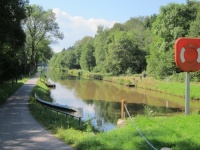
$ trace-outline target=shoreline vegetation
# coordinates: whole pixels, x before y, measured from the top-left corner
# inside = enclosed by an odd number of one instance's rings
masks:
[[[73,147],[77,150],[87,149],[88,150],[98,149],[101,150],[123,150],[136,149],[140,150],[147,149],[152,149],[139,134],[137,129],[141,130],[140,131],[148,141],[150,143],[157,149],[161,149],[163,147],[168,147],[172,149],[180,150],[193,149],[199,149],[200,145],[199,141],[200,135],[196,133],[198,133],[200,129],[198,128],[200,124],[200,118],[198,113],[193,113],[187,116],[183,115],[176,115],[172,117],[163,116],[155,117],[149,113],[143,116],[139,115],[131,119],[126,119],[126,125],[122,127],[106,132],[99,132],[92,127],[90,123],[89,117],[87,122],[82,122],[81,128],[78,124],[78,120],[71,117],[67,117],[62,114],[58,114],[43,107],[37,103],[34,97],[34,93],[37,92],[41,98],[49,101],[53,101],[50,97],[50,91],[41,78],[40,77],[37,84],[34,88],[30,97],[30,110],[33,116],[48,130],[57,137]],[[134,76],[136,80],[140,80],[137,83],[137,87],[141,84],[140,88],[144,88],[145,82],[149,82],[147,86],[159,85],[163,81],[157,81],[152,85],[149,84],[154,81],[147,77],[141,80],[139,75]],[[129,78],[130,81],[133,77],[133,76],[123,79],[125,80]],[[179,87],[185,84],[184,83],[180,83]],[[118,80],[118,77],[112,77],[116,80]],[[172,86],[171,83],[165,82],[169,84],[168,86]],[[155,87],[159,89],[159,86]],[[195,85],[198,86],[197,82]]]

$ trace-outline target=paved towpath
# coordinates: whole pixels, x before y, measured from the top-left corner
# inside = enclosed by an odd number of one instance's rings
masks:
[[[55,137],[46,130],[34,119],[30,113],[28,104],[29,102],[29,96],[31,92],[37,81],[39,74],[36,75],[36,76],[31,79],[19,89],[1,106],[0,107],[0,150],[72,150],[74,149],[70,147]]]

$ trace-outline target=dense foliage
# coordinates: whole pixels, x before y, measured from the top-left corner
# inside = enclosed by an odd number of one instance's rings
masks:
[[[25,41],[25,34],[22,29],[21,24],[22,20],[26,18],[27,1],[25,0],[1,0],[0,3],[0,82],[4,82],[3,81],[14,77],[18,75],[22,69],[23,57],[22,51]]]
[[[50,61],[50,66],[53,67],[65,69],[81,69],[94,72],[109,73],[115,75],[141,73],[145,71],[150,75],[156,78],[164,78],[181,72],[176,66],[174,60],[174,44],[176,39],[180,37],[198,37],[200,34],[199,28],[200,20],[200,11],[199,7],[200,2],[194,1],[187,1],[187,4],[181,4],[171,3],[166,6],[161,6],[159,14],[145,17],[130,18],[129,20],[124,23],[117,23],[110,29],[99,26],[95,37],[85,37],[81,40],[76,42],[75,45],[56,54],[53,57]],[[198,78],[199,73],[193,73],[193,77]]]
[[[148,68],[147,66],[147,68],[149,73],[158,78],[162,78],[171,75],[175,72],[179,72],[178,71],[175,65],[174,58],[174,46],[175,40],[179,37],[185,37],[187,36],[190,29],[191,22],[195,20],[196,19],[196,15],[197,7],[196,3],[190,3],[187,5],[180,4],[182,5],[180,5],[172,3],[165,7],[161,7],[160,12],[156,19],[153,23],[152,28],[152,41],[150,45],[149,46],[149,50],[150,54],[147,59]]]
[[[171,3],[166,6],[161,6],[159,14],[150,16],[143,17],[131,18],[124,23],[116,23],[113,27],[109,29],[103,26],[99,26],[96,35],[92,37],[87,36],[76,42],[73,46],[66,49],[64,48],[62,52],[53,55],[53,51],[49,45],[53,43],[58,39],[62,39],[63,37],[62,33],[60,33],[58,25],[55,21],[55,14],[50,10],[45,11],[42,7],[35,5],[29,5],[28,0],[2,0],[0,3],[0,82],[16,77],[22,74],[26,74],[34,71],[40,61],[46,62],[51,58],[49,64],[51,67],[69,69],[81,69],[93,72],[108,73],[114,75],[126,75],[145,72],[156,78],[164,78],[181,72],[176,66],[174,62],[174,44],[176,39],[180,37],[198,37],[200,34],[199,30],[200,18],[200,2],[196,1],[187,1],[187,4],[181,4]],[[192,78],[198,80],[200,73],[198,72],[194,72]]]
[[[48,59],[50,59],[53,53],[49,45],[55,42],[57,38],[62,39],[63,35],[59,31],[58,25],[55,21],[55,15],[52,10],[44,11],[42,7],[34,5],[29,5],[28,0],[1,0],[0,3],[0,83],[2,83],[6,80],[10,80],[11,79],[16,78],[21,75],[27,74],[34,71],[36,69],[38,62],[42,61],[44,62]]]

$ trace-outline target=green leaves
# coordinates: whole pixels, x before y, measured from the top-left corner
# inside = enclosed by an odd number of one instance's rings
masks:
[[[41,6],[33,5],[31,5],[30,8],[29,16],[24,25],[24,29],[26,33],[26,49],[28,56],[26,56],[30,61],[31,69],[35,69],[36,65],[39,61],[45,61],[51,57],[52,53],[52,51],[50,47],[50,44],[55,43],[57,39],[61,39],[63,38],[63,34],[59,31],[59,27],[57,23],[54,21],[56,20],[55,15],[52,10],[45,11]]]
[[[200,10],[198,7],[198,10],[197,15],[195,20],[191,22],[190,26],[189,35],[187,36],[192,37],[199,37],[200,35]]]
[[[150,44],[150,54],[147,59],[147,71],[153,76],[157,78],[161,78],[161,79],[171,75],[175,72],[177,71],[177,67],[175,66],[174,59],[174,46],[175,40],[179,37],[183,37],[187,36],[188,32],[189,31],[191,22],[194,20],[195,12],[196,8],[194,6],[192,11],[191,6],[180,4],[171,3],[171,4],[161,8],[160,14],[156,17],[156,19],[153,24],[151,29],[152,35],[153,33],[152,41]]]
[[[23,59],[20,54],[23,49],[23,48],[25,41],[25,34],[22,29],[21,24],[22,20],[26,18],[26,11],[27,1],[23,0],[2,0],[4,1],[0,1],[0,71],[1,69],[0,78],[0,83],[4,80],[12,78],[18,75],[18,74],[22,74],[22,63]]]
[[[132,70],[133,72],[131,73],[138,73],[145,69],[145,56],[141,49],[139,49],[135,39],[131,39],[133,38],[126,32],[122,31],[115,33],[113,37],[114,37],[112,43],[111,43],[108,45],[108,49],[106,63],[106,67],[108,72],[112,72],[114,75],[125,74],[130,68],[134,68]]]
[[[93,43],[88,42],[87,44],[83,46],[82,51],[81,57],[80,60],[80,64],[81,68],[88,71],[92,71],[96,64],[94,54],[93,56],[94,50]]]

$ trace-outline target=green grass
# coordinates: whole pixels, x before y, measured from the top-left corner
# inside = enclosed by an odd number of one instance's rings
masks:
[[[5,82],[2,84],[0,84],[0,105],[4,103],[11,95],[25,83],[29,78],[25,77],[27,78],[24,78],[20,80],[18,80],[16,84],[16,82],[13,83],[13,86],[11,82]]]
[[[155,87],[156,90],[161,91],[165,93],[167,93],[179,96],[183,96],[185,92],[185,88],[184,83],[180,83],[172,82],[168,83],[164,82],[162,82],[157,85]]]
[[[176,150],[186,150],[190,149],[195,150],[199,149],[200,145],[200,134],[198,134],[200,131],[199,124],[200,126],[200,116],[196,114],[193,114],[189,116],[185,116],[163,117],[152,117],[138,116],[134,118],[134,122],[137,126],[137,127],[145,137],[156,149],[160,149],[163,147],[169,147]],[[67,143],[71,144],[78,150],[86,149],[89,150],[131,150],[129,149],[138,150],[150,150],[152,149],[138,133],[132,121],[127,120],[127,125],[122,128],[118,128],[114,130],[107,132],[95,134],[90,133],[86,133],[72,129],[64,130],[66,129],[59,129],[57,135]]]
[[[185,83],[171,82],[170,83],[164,82],[160,82],[160,83],[154,86],[155,90],[165,93],[171,94],[173,95],[180,96],[184,97],[185,95],[185,91],[186,87]],[[191,99],[200,99],[200,86],[194,83],[191,83],[190,88],[190,95]]]
[[[186,85],[184,81],[184,83],[180,82],[171,81],[161,80],[156,80],[152,78],[148,77],[146,78],[144,78],[141,80],[138,79],[137,82],[137,87],[151,90],[160,92],[169,94],[174,95],[181,97],[185,97],[185,93]],[[200,99],[200,84],[195,82],[191,82],[190,85],[190,95],[191,99]]]

